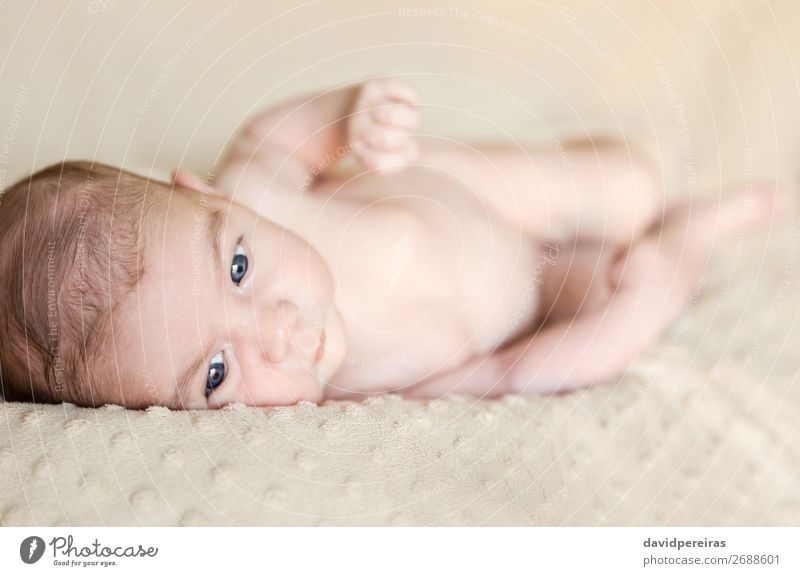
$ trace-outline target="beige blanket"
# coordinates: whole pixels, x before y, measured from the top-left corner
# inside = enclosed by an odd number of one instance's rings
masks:
[[[387,395],[362,403],[339,402],[270,409],[235,406],[216,412],[127,411],[121,408],[0,404],[0,525],[272,525],[276,524],[619,525],[800,525],[800,449],[798,443],[800,344],[799,233],[797,215],[784,215],[769,229],[720,248],[692,308],[615,383],[567,396],[480,401],[459,396],[422,404]],[[390,3],[249,3],[200,1],[181,14],[182,2],[139,3],[81,2],[31,10],[24,2],[0,7],[0,128],[6,137],[0,160],[0,185],[63,156],[93,158],[160,175],[179,164],[205,173],[238,123],[261,106],[285,96],[377,73],[401,74],[418,87],[427,105],[422,133],[430,135],[526,138],[557,146],[561,136],[599,131],[657,139],[669,198],[717,191],[732,183],[797,178],[800,12],[793,2],[515,3],[441,5],[441,10],[424,12]]]

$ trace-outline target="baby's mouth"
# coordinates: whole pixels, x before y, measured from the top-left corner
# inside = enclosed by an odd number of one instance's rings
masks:
[[[317,363],[321,360],[323,356],[325,351],[326,333],[324,329],[323,329],[320,336],[318,348],[317,348],[314,360],[315,363]]]

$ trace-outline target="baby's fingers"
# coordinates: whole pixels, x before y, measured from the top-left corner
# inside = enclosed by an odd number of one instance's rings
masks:
[[[403,105],[387,105],[378,107],[372,111],[372,117],[378,123],[389,126],[392,126],[406,130],[415,130],[419,124],[419,114],[418,109]]]
[[[367,88],[371,93],[371,99],[392,100],[413,106],[417,106],[420,102],[420,98],[416,90],[405,82],[393,79],[375,79],[377,80],[368,81]]]
[[[407,146],[410,141],[414,140],[407,130],[380,125],[374,125],[363,139],[368,146],[383,150],[392,151]]]
[[[360,154],[362,160],[366,166],[381,173],[387,174],[398,170],[406,166],[417,158],[418,152],[416,142],[412,141],[403,148],[389,152],[371,148],[363,149]]]

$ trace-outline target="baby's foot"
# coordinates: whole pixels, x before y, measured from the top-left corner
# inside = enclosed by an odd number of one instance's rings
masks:
[[[762,185],[734,193],[720,202],[717,225],[721,234],[725,235],[732,233],[760,227],[782,216],[788,210],[792,209],[794,204],[796,191],[790,188],[773,185]]]
[[[774,185],[759,185],[751,188],[734,191],[715,199],[704,199],[685,202],[668,210],[664,220],[665,229],[686,229],[694,240],[706,242],[727,238],[736,233],[756,229],[780,217],[787,212],[794,209],[796,203],[797,189]],[[682,220],[682,224],[675,223]]]
[[[702,273],[714,248],[723,245],[737,235],[753,231],[771,223],[795,207],[797,190],[781,186],[759,185],[751,188],[734,191],[713,199],[696,199],[682,203],[667,210],[660,225],[654,228],[642,241],[649,243],[666,257],[677,263],[693,282]]]

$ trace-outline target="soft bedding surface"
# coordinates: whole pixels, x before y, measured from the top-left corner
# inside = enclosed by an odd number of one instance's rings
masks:
[[[71,406],[0,405],[0,418],[4,425],[0,450],[1,487],[0,508],[3,524],[226,525],[294,524],[615,525],[796,525],[800,519],[798,425],[800,394],[794,381],[799,361],[785,353],[799,343],[793,317],[800,304],[796,289],[780,300],[785,313],[770,315],[774,283],[781,280],[784,265],[774,258],[766,262],[758,281],[747,281],[761,257],[745,257],[731,292],[714,302],[703,300],[618,383],[580,393],[550,399],[510,397],[494,402],[455,397],[421,404],[386,395],[363,403],[343,402],[268,409],[235,406],[214,412],[173,412],[159,407],[137,412],[111,406],[96,410]],[[718,335],[704,353],[696,352],[709,327]],[[765,302],[742,316],[741,303],[758,298]],[[748,336],[763,331],[763,345],[756,350]],[[742,362],[715,359],[726,349]],[[721,287],[726,278],[720,272],[708,284]]]

